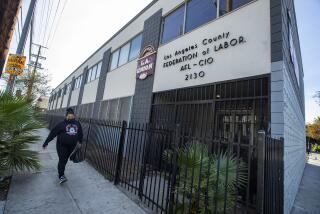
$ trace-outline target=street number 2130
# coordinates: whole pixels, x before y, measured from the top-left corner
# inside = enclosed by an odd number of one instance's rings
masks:
[[[190,73],[192,74],[186,74],[185,77],[185,81],[193,80],[194,79],[203,78],[205,76],[205,72],[203,71],[199,71],[201,72]]]

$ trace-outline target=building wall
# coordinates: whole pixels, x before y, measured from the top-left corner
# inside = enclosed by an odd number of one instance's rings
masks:
[[[274,137],[284,137],[284,214],[290,213],[292,207],[301,181],[306,160],[305,153],[305,126],[304,93],[303,71],[300,48],[298,33],[294,9],[293,0],[271,0],[271,30],[272,34],[271,38],[272,60],[271,87],[271,132]],[[292,29],[293,39],[299,66],[299,85],[296,76],[295,71],[290,59],[289,33],[288,28],[288,19],[287,12],[288,8],[291,12],[292,18]]]
[[[154,80],[155,75],[150,75],[147,79],[143,80],[136,80],[135,92],[132,103],[131,114],[131,121],[136,122],[149,122],[151,113],[152,97],[152,91]],[[156,51],[159,44],[160,38],[161,26],[162,14],[162,10],[160,9],[145,21],[144,26],[144,30],[142,35],[142,39],[141,50],[151,45]]]
[[[158,50],[154,84],[153,91],[156,92],[216,82],[259,75],[270,73],[271,69],[270,60],[271,62],[270,37],[270,0],[260,0],[251,3],[228,14],[212,21],[166,44],[160,46]],[[196,58],[171,66],[165,66],[165,63],[192,54],[197,54]],[[208,44],[208,40],[223,34],[228,35],[228,38],[219,39],[218,41]],[[192,46],[198,47],[186,53],[175,56],[176,52]],[[186,76],[197,72],[200,76],[201,71],[205,72],[204,76],[196,79],[190,79]],[[211,58],[213,58],[213,63],[204,65],[204,61],[200,65],[200,60],[205,60]],[[190,65],[189,69],[181,71],[183,65]],[[237,44],[233,46],[230,45],[231,41],[235,41],[238,40]],[[240,42],[239,37],[243,37],[245,42]],[[221,43],[224,49],[218,49]],[[169,60],[164,57],[172,55]],[[228,45],[226,49],[226,41]]]
[[[135,72],[137,65],[137,60],[134,60],[118,68],[108,72],[106,79],[105,88],[104,93],[103,100],[107,100],[122,97],[131,96],[134,94],[135,90],[136,79],[135,76]]]
[[[69,97],[69,93],[66,93],[63,97],[63,102],[61,107],[63,108],[67,107],[67,105]]]
[[[79,87],[78,89],[73,90],[71,95],[70,104],[69,106],[77,106],[78,102],[79,95],[80,91]]]
[[[98,86],[99,79],[97,79],[84,85],[84,89],[83,94],[82,101],[81,103],[83,104],[92,103],[96,101],[97,88]]]
[[[285,142],[284,159],[284,191],[285,195],[284,200],[284,207],[285,213],[289,213],[292,207],[300,184],[304,169],[306,160],[306,148],[305,124],[305,120],[303,111],[300,107],[299,99],[295,94],[294,88],[291,80],[289,75],[289,69],[284,65],[284,89],[283,93],[284,97],[284,138]]]

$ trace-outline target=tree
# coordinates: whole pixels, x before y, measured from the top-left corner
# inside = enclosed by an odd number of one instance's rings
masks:
[[[49,95],[51,91],[51,87],[48,85],[51,80],[51,75],[50,75],[44,71],[40,70],[36,70],[34,77],[33,75],[33,71],[28,71],[28,69],[25,69],[25,71],[22,75],[17,77],[16,80],[15,85],[18,90],[21,91],[22,96],[26,96],[28,92],[28,89],[30,89],[31,93],[30,99],[35,99],[40,96],[47,96]],[[3,80],[8,81],[8,75],[3,75],[2,78]]]
[[[320,117],[317,117],[314,121],[313,123],[309,124],[307,124],[307,137],[308,137],[319,142],[320,142]]]
[[[29,144],[34,144],[41,138],[34,133],[38,129],[44,127],[42,123],[37,120],[37,113],[32,105],[32,101],[21,97],[15,97],[7,93],[0,92],[0,168],[0,175],[12,175],[13,171],[30,170],[36,170],[40,168],[38,153],[29,149]]]
[[[18,78],[17,79],[16,83],[19,88],[23,89],[23,95],[27,95],[28,91],[29,89],[31,93],[31,99],[34,99],[39,96],[48,96],[51,91],[51,87],[48,86],[48,84],[51,80],[51,78],[49,74],[43,71],[36,71],[33,76],[33,72],[27,72]]]

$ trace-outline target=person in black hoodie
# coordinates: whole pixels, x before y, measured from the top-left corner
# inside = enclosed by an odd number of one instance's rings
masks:
[[[46,149],[47,145],[51,141],[57,136],[57,140],[56,147],[59,159],[58,166],[58,172],[59,176],[60,184],[66,182],[67,180],[66,176],[64,175],[65,167],[68,161],[70,155],[76,146],[81,147],[82,142],[83,138],[83,134],[81,125],[79,121],[75,120],[74,112],[72,108],[68,108],[66,112],[66,116],[65,120],[56,125],[51,131],[49,135],[43,144],[43,149]]]

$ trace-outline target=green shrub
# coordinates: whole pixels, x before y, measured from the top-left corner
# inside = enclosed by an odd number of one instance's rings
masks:
[[[232,209],[235,203],[237,190],[246,186],[247,180],[247,168],[244,162],[238,159],[232,154],[225,152],[218,154],[211,154],[208,150],[206,146],[200,143],[194,142],[189,145],[176,151],[177,153],[177,161],[176,161],[180,174],[176,188],[176,194],[186,198],[184,203],[179,202],[174,205],[179,214],[185,212],[190,208],[190,213],[194,214],[203,213],[209,214],[214,212],[220,213],[224,213],[224,203],[226,202],[227,213]],[[165,150],[164,157],[167,162],[171,162],[173,155],[173,150]]]
[[[319,152],[320,154],[320,145],[314,144],[313,143],[311,151],[312,150],[314,152]]]
[[[12,175],[13,171],[30,170],[36,170],[40,168],[40,162],[38,157],[38,153],[29,149],[29,145],[37,142],[41,138],[35,134],[35,131],[44,126],[37,119],[37,113],[32,106],[32,102],[20,97],[15,97],[6,93],[0,92],[0,167],[0,175]]]

